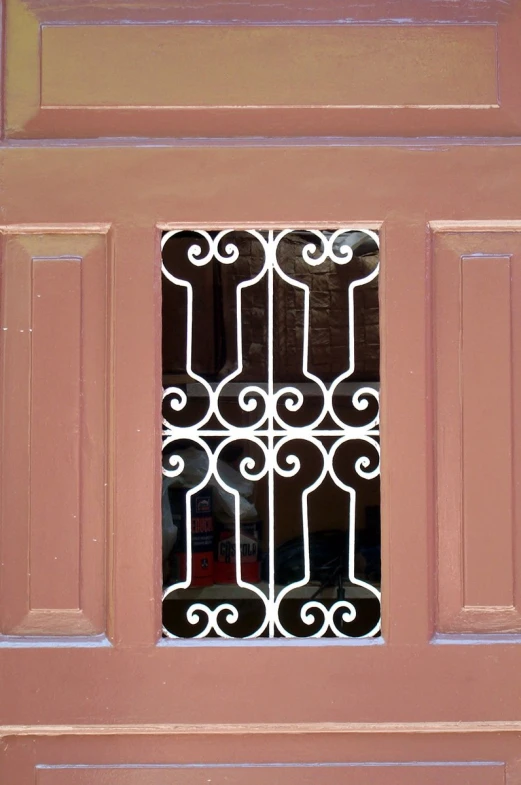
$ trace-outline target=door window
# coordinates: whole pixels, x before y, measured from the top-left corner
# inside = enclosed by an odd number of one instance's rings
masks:
[[[373,637],[380,632],[380,516],[378,234],[366,229],[344,228],[327,230],[172,230],[162,236],[163,328],[163,468],[162,519],[163,565],[163,623],[165,637],[281,638],[306,637]]]

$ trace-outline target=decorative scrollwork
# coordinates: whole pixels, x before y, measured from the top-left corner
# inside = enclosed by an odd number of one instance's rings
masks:
[[[182,450],[175,447],[189,442],[205,455],[205,470],[186,495],[187,562],[185,579],[171,584],[164,591],[164,599],[175,597],[185,602],[182,634],[164,626],[166,637],[286,637],[349,637],[349,627],[357,618],[357,606],[353,596],[343,596],[344,586],[336,600],[328,603],[309,592],[311,574],[309,510],[310,496],[326,479],[345,495],[348,505],[347,540],[347,574],[349,585],[380,602],[380,591],[370,583],[357,578],[354,564],[355,540],[356,488],[339,470],[339,456],[346,444],[362,444],[350,468],[361,480],[374,480],[380,472],[379,419],[379,393],[373,386],[354,386],[351,378],[355,370],[355,291],[378,276],[378,263],[350,282],[345,293],[348,322],[346,329],[348,352],[345,368],[334,380],[326,382],[309,368],[311,291],[304,275],[299,277],[284,269],[278,257],[280,243],[298,230],[245,231],[262,249],[264,261],[251,277],[237,284],[235,292],[236,333],[236,367],[215,384],[193,370],[194,291],[192,285],[163,264],[162,273],[170,283],[185,290],[187,307],[186,375],[195,384],[200,385],[207,402],[204,413],[194,425],[181,422],[190,398],[185,386],[178,384],[165,388],[163,411],[163,475],[175,482],[186,468]],[[237,441],[251,445],[238,463],[237,473],[247,483],[267,482],[269,499],[273,497],[275,482],[298,479],[303,471],[303,460],[297,453],[296,442],[304,441],[316,449],[321,467],[316,476],[302,485],[301,500],[303,575],[284,586],[277,585],[274,553],[276,525],[274,505],[270,503],[267,523],[268,559],[266,583],[257,585],[244,579],[240,558],[236,558],[236,585],[243,593],[239,596],[257,605],[247,634],[234,635],[241,622],[241,602],[231,599],[213,605],[191,594],[191,553],[190,504],[195,493],[211,482],[226,495],[234,517],[233,529],[236,543],[241,539],[240,493],[223,473],[222,456]],[[301,383],[276,384],[273,347],[275,342],[274,297],[276,280],[300,293],[303,302]],[[266,286],[267,378],[252,382],[240,382],[244,367],[243,326],[243,299],[247,289],[261,283]],[[301,264],[308,267],[307,276],[324,264],[351,265],[355,256],[351,235],[361,236],[379,248],[378,235],[373,231],[356,228],[299,232],[306,240],[300,244]],[[216,232],[197,230],[186,252],[187,260],[197,268],[215,262],[231,266],[240,258],[240,249],[230,229]],[[233,425],[220,402],[233,386],[236,403],[248,422]],[[304,632],[291,628],[284,619],[285,603],[300,601],[299,622]],[[316,408],[305,423],[305,385],[312,389]],[[354,423],[345,423],[346,384]],[[161,242],[162,250],[181,230],[166,231]],[[379,634],[380,618],[361,636],[370,637]],[[336,399],[343,396],[342,413]]]

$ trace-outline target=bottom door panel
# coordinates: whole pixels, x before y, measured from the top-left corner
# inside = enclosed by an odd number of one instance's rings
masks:
[[[281,785],[334,785],[341,783],[348,785],[451,785],[501,785],[505,782],[504,765],[500,763],[451,762],[411,763],[364,763],[339,764],[275,765],[250,764],[209,766],[203,764],[178,766],[174,765],[59,766],[37,767],[36,785],[142,785],[170,785],[174,782],[180,785],[251,785],[265,785],[274,779]]]
[[[350,785],[515,785],[520,782],[519,728],[513,724],[508,732],[497,725],[498,732],[458,729],[455,723],[454,729],[436,730],[428,725],[391,730],[387,732],[329,729],[322,732],[301,732],[297,726],[279,733],[260,726],[233,730],[228,726],[186,727],[182,732],[159,727],[126,733],[111,727],[93,729],[57,728],[48,736],[14,734],[3,739],[0,761],[0,782],[21,785],[222,785]]]

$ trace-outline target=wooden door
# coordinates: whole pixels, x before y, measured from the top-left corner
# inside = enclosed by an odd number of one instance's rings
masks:
[[[417,783],[512,785],[521,778],[520,586],[519,489],[521,253],[521,94],[517,86],[521,7],[513,1],[386,0],[288,4],[111,2],[5,0],[3,23],[2,249],[1,262],[1,460],[0,671],[1,781],[21,785],[259,783]],[[379,231],[382,263],[380,300],[382,436],[382,637],[355,640],[172,641],[161,635],[161,237],[173,229],[353,228]]]

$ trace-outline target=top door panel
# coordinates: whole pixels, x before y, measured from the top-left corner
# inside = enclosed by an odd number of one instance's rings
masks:
[[[239,5],[171,8],[170,13],[136,2],[132,5],[111,4],[110,15],[105,4],[71,6],[62,2],[49,6],[39,0],[8,0],[6,10],[5,136],[13,138],[180,137],[498,135],[521,133],[521,103],[516,91],[514,61],[521,14],[507,3],[458,3],[458,12],[439,1],[426,4],[412,2],[359,4],[348,20],[334,2],[304,9],[297,5],[269,24],[259,13]]]

